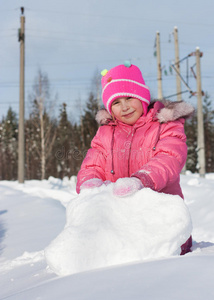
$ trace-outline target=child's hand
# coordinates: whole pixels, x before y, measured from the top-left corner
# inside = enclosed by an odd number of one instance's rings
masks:
[[[80,190],[85,189],[87,189],[99,187],[103,184],[103,181],[101,179],[97,178],[94,178],[90,179],[86,181],[80,186]]]
[[[135,177],[127,178],[127,177],[125,178],[121,178],[116,181],[113,188],[113,194],[116,196],[120,197],[124,197],[129,196],[133,194],[144,187],[140,179],[139,179]]]

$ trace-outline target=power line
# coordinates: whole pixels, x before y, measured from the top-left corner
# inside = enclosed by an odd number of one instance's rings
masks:
[[[34,35],[28,35],[28,39],[31,38],[47,39],[51,40],[68,41],[76,42],[81,43],[93,43],[91,44],[97,43],[102,44],[100,43],[108,44],[108,46],[113,45],[122,45],[128,47],[142,47],[142,44],[138,43],[135,42],[138,40],[133,41],[127,40],[127,42],[128,43],[119,41],[119,39],[113,40],[95,40],[89,39],[91,40],[79,39],[67,38],[46,36]],[[145,45],[144,47],[149,48],[152,46],[148,45]],[[123,41],[125,40],[123,39],[122,39]],[[134,46],[133,44],[134,42]]]
[[[86,13],[78,12],[74,11],[70,12],[68,11],[64,11],[56,10],[58,11],[53,10],[41,9],[32,9],[27,7],[24,8],[29,12],[38,13],[42,13],[61,14],[65,15],[82,16],[88,17],[95,18],[93,17],[101,18],[105,18],[122,19],[126,21],[129,20],[142,21],[153,22],[170,23],[174,23],[174,19],[172,20],[160,19],[154,18],[156,19],[141,17],[130,17],[130,15],[125,16],[123,15],[98,14]],[[212,23],[191,22],[183,22],[183,20],[182,19],[182,24],[190,25],[195,26],[208,26],[206,27],[214,26],[214,24]],[[10,9],[4,9],[0,11],[0,14],[4,14],[7,12],[14,12],[20,9],[20,7],[16,7],[18,8]]]
[[[91,35],[81,35],[82,39],[78,39],[68,38],[61,37],[61,34],[68,35],[73,35],[73,33],[68,31],[58,31],[42,30],[42,33],[47,33],[52,34],[55,36],[53,37],[49,36],[33,35],[29,35],[28,33],[28,37],[46,38],[51,39],[65,40],[85,42],[97,42],[96,38],[97,40],[98,38],[98,42],[102,41],[103,42],[108,42],[109,44],[109,39],[104,38],[103,36]],[[139,38],[136,40],[128,40],[132,45],[133,47],[133,42],[136,43],[136,41],[140,43],[144,43],[146,42],[145,39],[139,39]],[[37,32],[40,30],[39,28],[35,29],[31,28],[27,28],[26,31],[31,32]],[[120,42],[125,40],[124,39],[123,37],[120,39],[117,38],[116,44],[123,44],[121,45],[125,44]],[[16,36],[16,34],[6,35],[1,35],[0,33],[0,37],[4,38],[5,37],[12,37]],[[179,44],[184,45],[193,45],[193,42],[189,43],[180,41]],[[162,41],[161,44],[169,45],[169,41]],[[95,38],[95,40],[84,40],[84,38],[88,38],[91,37]],[[5,30],[7,31],[1,31],[1,33],[8,32],[9,30]],[[148,46],[144,44],[144,47],[151,47],[149,44]],[[10,29],[11,32],[12,31],[16,31],[16,29]],[[81,36],[76,34],[73,36],[77,36],[79,37]],[[60,36],[56,36],[56,34],[60,34]],[[147,42],[150,42],[149,38],[148,40],[147,38]],[[212,51],[212,49],[205,51]],[[116,42],[114,41],[113,41],[114,43]]]
[[[136,17],[125,16],[117,15],[97,14],[86,13],[78,12],[61,11],[57,10],[58,11],[52,10],[48,10],[30,9],[26,9],[29,11],[33,12],[46,13],[61,14],[65,15],[82,16],[95,18],[94,17],[102,18],[106,18],[121,19],[126,21],[129,20],[153,22],[174,23],[174,20],[170,21],[168,21],[164,19],[158,19],[156,18],[154,19],[142,17]],[[200,21],[200,25],[197,21],[196,23],[184,22],[182,20],[182,24],[184,24],[196,26],[214,26],[214,24],[209,24],[201,23]]]
[[[5,12],[14,12],[18,9],[4,9],[2,10],[1,8],[0,13],[1,14],[5,14]]]
[[[90,84],[91,82],[91,78],[77,78],[73,79],[68,78],[64,78],[64,79],[49,79],[51,86],[70,86],[81,86],[84,84]],[[19,86],[19,82],[17,81],[7,81],[1,82],[0,80],[0,88],[9,88],[13,87],[16,88]],[[154,76],[156,75],[147,75],[149,76],[144,76],[147,83],[148,82],[157,81],[157,78]],[[174,75],[165,75],[164,77],[164,81],[174,80]],[[30,87],[34,85],[34,81],[26,81],[26,86],[29,87]],[[202,79],[205,80],[214,78],[214,76],[203,75]],[[189,77],[193,79],[195,77],[192,75]]]

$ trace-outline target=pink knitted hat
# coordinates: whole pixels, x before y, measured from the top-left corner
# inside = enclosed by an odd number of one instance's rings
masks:
[[[111,114],[111,108],[112,102],[116,99],[120,97],[132,97],[138,99],[142,102],[144,110],[144,114],[146,115],[148,106],[150,102],[150,92],[148,87],[146,86],[140,70],[137,66],[133,65],[132,66],[129,62],[125,62],[124,65],[120,65],[115,67],[110,70],[104,70],[100,73],[103,75],[102,80],[102,97],[103,103],[109,113]]]

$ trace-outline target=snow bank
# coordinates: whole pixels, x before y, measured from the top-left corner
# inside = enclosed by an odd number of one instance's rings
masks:
[[[193,227],[193,233],[192,231],[193,240],[199,242],[209,242],[214,243],[214,174],[212,173],[206,174],[205,178],[199,176],[199,174],[192,174],[188,171],[187,176],[181,176],[181,183],[185,201],[189,209],[191,215]]]
[[[94,269],[127,263],[146,260],[146,259],[157,258],[180,254],[180,246],[191,236],[192,226],[189,212],[183,201],[179,196],[175,196],[157,193],[149,189],[143,189],[137,192],[134,197],[118,198],[114,196],[112,192],[113,184],[89,190],[83,190],[80,195],[73,199],[67,207],[67,220],[65,228],[59,235],[45,250],[45,257],[50,268],[58,275],[66,275]]]

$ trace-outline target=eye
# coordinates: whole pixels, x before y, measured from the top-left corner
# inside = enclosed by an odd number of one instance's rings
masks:
[[[116,105],[120,103],[118,102],[120,101],[116,100],[112,103],[112,105]]]

